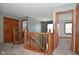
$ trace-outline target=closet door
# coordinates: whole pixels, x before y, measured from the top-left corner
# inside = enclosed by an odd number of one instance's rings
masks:
[[[77,4],[76,11],[76,49],[75,50],[78,55],[79,53],[79,4]]]
[[[12,41],[16,44],[18,44],[20,42],[19,37],[20,32],[19,31],[19,20],[13,19],[12,21],[13,33],[14,41]]]
[[[3,17],[3,25],[4,37],[4,43],[12,42],[12,38],[11,35],[12,37],[11,31],[12,33],[12,29],[11,26],[12,28],[10,18],[6,17]]]
[[[9,43],[10,42],[15,43],[19,43],[19,20],[11,18],[5,17],[3,17],[3,25],[4,37],[4,43]]]

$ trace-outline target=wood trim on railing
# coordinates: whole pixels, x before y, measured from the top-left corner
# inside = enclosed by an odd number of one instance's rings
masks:
[[[38,51],[34,50],[32,51],[34,51],[44,54],[51,54],[53,52],[54,48],[54,45],[53,36],[54,38],[53,33],[48,33],[36,32],[29,32],[25,31],[24,34],[24,48],[27,49],[29,48],[27,47],[26,46],[27,43],[25,42],[29,39],[28,38],[27,39],[28,35],[32,35],[30,34],[35,35],[43,34],[48,35],[48,50],[45,52]],[[29,50],[32,50],[31,47]]]

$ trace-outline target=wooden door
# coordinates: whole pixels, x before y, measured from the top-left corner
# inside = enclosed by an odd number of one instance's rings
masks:
[[[76,8],[76,42],[75,51],[78,55],[79,53],[79,3]]]
[[[18,41],[19,39],[19,33],[18,35],[19,31],[19,20],[14,19],[7,17],[3,17],[3,25],[4,37],[4,43],[6,43],[13,42],[13,43]]]
[[[12,42],[11,31],[12,33],[11,23],[10,18],[4,17],[3,23],[4,35],[4,43]]]
[[[13,18],[12,23],[13,34],[14,42],[13,40],[14,44],[18,44],[20,42],[19,37],[20,32],[19,31],[19,20],[14,19]]]

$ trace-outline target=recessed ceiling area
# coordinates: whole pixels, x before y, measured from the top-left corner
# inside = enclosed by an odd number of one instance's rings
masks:
[[[51,17],[52,15],[53,8],[63,5],[67,4],[65,3],[0,3],[0,12],[3,12],[7,14],[13,15],[19,17],[32,16],[30,17],[42,18]]]

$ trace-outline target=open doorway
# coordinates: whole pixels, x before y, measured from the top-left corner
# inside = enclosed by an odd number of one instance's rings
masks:
[[[21,43],[24,43],[24,31],[27,30],[28,32],[28,20],[26,19],[22,20],[21,21],[21,40],[22,38]]]
[[[59,15],[59,28],[58,32],[59,38],[59,44],[62,49],[69,49],[70,51],[71,47],[71,43],[72,33],[72,12],[70,11],[71,12],[67,12],[61,13]]]
[[[54,32],[55,34],[54,35],[55,41],[58,41],[54,43],[57,43],[57,47],[56,51],[63,52],[60,54],[64,53],[65,54],[70,53],[71,55],[70,51],[71,53],[71,49],[72,51],[74,47],[73,43],[74,37],[73,39],[74,35],[73,37],[74,31],[73,24],[74,26],[73,19],[73,10],[68,10],[70,11],[58,12],[56,14],[55,27],[55,31]],[[57,34],[58,34],[58,35],[57,36]]]
[[[49,29],[52,34],[53,32],[53,24],[47,24],[47,32],[49,32]]]

